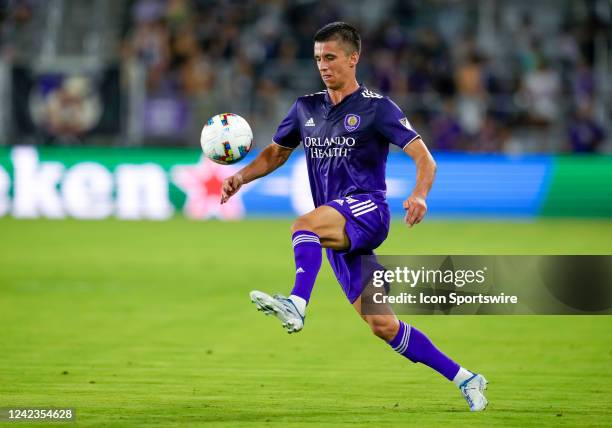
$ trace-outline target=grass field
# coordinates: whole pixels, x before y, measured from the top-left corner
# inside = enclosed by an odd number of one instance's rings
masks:
[[[345,300],[326,263],[315,289],[305,330],[297,335],[286,335],[277,322],[254,311],[247,294],[252,288],[288,292],[293,278],[288,221],[190,222],[179,218],[165,223],[104,221],[93,222],[0,219],[0,407],[71,407],[76,409],[78,426],[370,426],[612,426],[612,317],[509,316],[453,317],[440,316],[403,318],[428,333],[438,345],[465,366],[481,371],[489,380],[490,407],[483,414],[471,414],[455,387],[424,366],[409,364],[372,335]],[[612,221],[553,221],[529,223],[467,223],[431,221],[408,231],[397,222],[379,254],[612,254]]]

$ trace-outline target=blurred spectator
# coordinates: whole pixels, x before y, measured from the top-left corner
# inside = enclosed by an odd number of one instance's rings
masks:
[[[537,67],[538,52],[540,51],[540,36],[537,31],[536,27],[534,27],[532,18],[529,12],[525,12],[521,19],[521,23],[518,29],[513,35],[512,43],[523,72],[529,72],[535,70]]]
[[[163,18],[164,9],[161,2],[153,0],[141,0],[134,6],[134,17],[136,26],[128,37],[125,49],[127,57],[135,59],[147,69],[147,86],[150,91],[155,92],[160,89],[163,80],[166,76],[170,60],[170,34]]]
[[[556,38],[555,43],[556,51],[555,49],[556,56],[564,73],[569,73],[575,66],[578,62],[580,57],[580,52],[576,36],[570,23],[566,22],[561,27],[560,31]]]
[[[181,89],[185,95],[194,96],[206,96],[212,89],[215,82],[215,75],[213,66],[199,50],[184,60],[179,71]]]
[[[483,61],[481,57],[478,53],[474,52],[469,55],[466,61],[459,65],[456,75],[456,83],[459,94],[466,97],[479,99],[485,96]]]
[[[0,52],[5,59],[11,60],[14,54],[14,47],[9,43],[12,36],[24,31],[27,24],[31,21],[33,14],[33,0],[2,0],[0,3]]]
[[[510,155],[519,155],[525,153],[525,148],[521,141],[516,136],[513,132],[511,127],[503,124],[501,124],[499,131],[500,150],[504,153]]]
[[[22,24],[28,21],[32,18],[32,9],[33,7],[32,0],[14,0],[9,2],[8,9],[8,13],[13,21],[19,24]]]
[[[549,62],[543,58],[540,58],[537,69],[526,74],[523,79],[523,92],[527,102],[528,117],[531,123],[537,125],[546,127],[550,125],[557,119],[559,112],[560,79],[558,73],[550,67]]]
[[[296,58],[297,47],[294,41],[290,38],[283,38],[280,42],[278,49],[278,59],[274,67],[268,67],[263,70],[262,74],[262,78],[267,78],[276,83],[279,87],[291,90],[295,88],[295,70],[299,67]],[[314,70],[315,65],[311,64]]]
[[[469,150],[475,152],[487,152],[492,153],[501,151],[503,143],[502,140],[504,136],[502,127],[503,128],[496,118],[489,111],[485,116],[483,123],[475,137],[470,140]]]
[[[582,61],[581,60],[576,69],[573,84],[575,102],[577,106],[582,106],[586,104],[590,104],[594,98],[595,94],[595,78],[591,68],[589,65]]]
[[[433,91],[432,72],[428,58],[418,52],[413,55],[411,67],[408,78],[408,90],[412,93],[423,93]]]
[[[433,146],[436,150],[447,151],[457,151],[463,149],[463,131],[456,117],[454,109],[454,102],[450,99],[444,101],[442,112],[434,118],[434,119],[431,125],[432,140]]]
[[[568,131],[569,139],[572,151],[578,153],[589,153],[596,152],[603,142],[605,135],[603,127],[594,120],[592,112],[592,108],[590,104],[583,104],[580,108],[573,121],[572,120]]]
[[[166,12],[166,16],[170,29],[173,31],[179,30],[189,23],[192,14],[190,1],[186,0],[167,0]]]
[[[476,134],[482,125],[486,108],[485,102],[486,94],[484,72],[482,59],[478,53],[472,51],[464,62],[458,67],[455,78],[459,99],[459,120],[462,127],[470,134]]]

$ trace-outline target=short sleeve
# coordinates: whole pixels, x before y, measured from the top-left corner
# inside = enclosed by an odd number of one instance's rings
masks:
[[[377,130],[391,143],[403,149],[407,145],[418,138],[419,134],[413,129],[410,123],[402,111],[394,102],[387,98],[383,98],[378,104],[376,114],[376,122]]]
[[[297,100],[292,106],[286,116],[281,122],[276,132],[273,137],[273,142],[284,147],[293,149],[299,146],[301,138],[300,135],[300,130],[297,113]]]

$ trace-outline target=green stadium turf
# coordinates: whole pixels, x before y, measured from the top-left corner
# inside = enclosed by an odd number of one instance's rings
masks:
[[[440,347],[466,366],[483,372],[489,380],[489,408],[483,414],[472,414],[454,386],[424,366],[410,364],[373,336],[345,300],[326,262],[314,292],[305,330],[297,335],[286,335],[277,322],[256,312],[247,298],[249,289],[289,292],[293,274],[288,221],[194,222],[178,218],[168,222],[71,221],[0,219],[0,407],[70,407],[76,409],[78,426],[362,426],[367,427],[418,426],[612,426],[612,343],[610,339],[612,317],[576,316],[437,316],[401,317],[426,332]],[[526,223],[426,222],[410,230],[397,222],[379,254],[612,254],[612,221],[554,221]]]

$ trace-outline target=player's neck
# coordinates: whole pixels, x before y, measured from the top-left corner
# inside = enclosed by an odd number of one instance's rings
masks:
[[[333,90],[329,88],[327,89],[330,99],[334,105],[338,104],[346,97],[359,89],[359,85],[356,79],[336,90]]]

